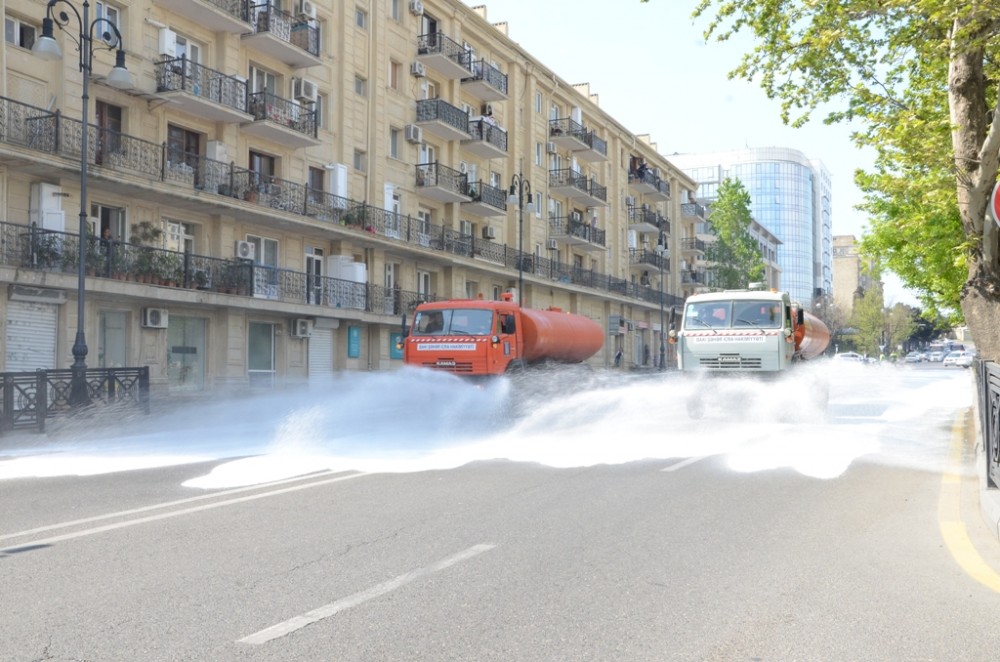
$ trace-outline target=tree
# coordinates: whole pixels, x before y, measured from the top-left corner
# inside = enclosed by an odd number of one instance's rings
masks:
[[[914,321],[911,308],[905,304],[897,303],[885,312],[884,319],[885,338],[887,343],[887,352],[891,353],[902,347],[906,346],[907,342],[916,330],[916,325]]]
[[[858,350],[869,356],[879,356],[881,348],[885,341],[883,337],[885,330],[882,291],[878,288],[869,288],[861,298],[856,301],[851,323],[856,332],[853,339]]]
[[[761,281],[764,275],[764,264],[758,244],[754,241],[749,232],[752,217],[750,209],[751,197],[740,181],[727,178],[719,186],[717,199],[711,204],[711,212],[708,219],[717,238],[706,247],[705,259],[714,264],[712,271],[715,286],[725,289],[746,289],[750,282]]]
[[[988,201],[1000,162],[1000,116],[996,86],[1000,76],[1000,61],[992,57],[1000,45],[1000,21],[996,21],[997,3],[962,0],[923,0],[814,2],[807,0],[699,0],[693,17],[711,16],[704,36],[723,41],[744,30],[753,33],[756,45],[729,75],[758,82],[769,98],[780,99],[782,120],[795,127],[804,124],[818,107],[839,102],[825,118],[825,122],[854,121],[863,127],[852,134],[856,143],[876,150],[875,172],[854,175],[866,198],[862,208],[871,214],[871,232],[862,243],[863,249],[899,275],[906,285],[918,291],[929,313],[954,309],[956,322],[963,316],[984,359],[1000,361],[1000,250],[1000,230],[987,216]]]

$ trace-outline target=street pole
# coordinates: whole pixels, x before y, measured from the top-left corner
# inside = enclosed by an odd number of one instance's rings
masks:
[[[666,350],[666,344],[665,340],[666,334],[665,318],[664,269],[665,256],[667,251],[665,243],[664,233],[661,229],[657,246],[658,259],[660,276],[659,284],[660,304],[660,325],[659,370],[665,370]]]
[[[523,235],[524,207],[526,201],[529,205],[532,201],[531,186],[529,181],[525,179],[522,171],[512,177],[508,201],[517,205],[518,209],[518,306],[522,305],[524,295],[523,276]]]
[[[53,26],[57,25],[76,44],[79,55],[79,69],[82,73],[82,129],[80,167],[80,202],[78,232],[77,281],[77,329],[72,351],[74,359],[71,369],[69,403],[77,407],[89,404],[90,400],[86,377],[88,347],[85,336],[84,313],[85,309],[86,245],[88,238],[88,214],[87,201],[89,126],[89,83],[92,72],[95,30],[99,33],[101,47],[116,51],[116,63],[105,80],[108,85],[121,89],[133,88],[131,76],[125,67],[125,54],[122,37],[117,27],[111,20],[101,17],[90,21],[88,0],[82,3],[82,14],[67,0],[48,0],[47,14],[42,23],[42,34],[33,47],[33,53],[44,60],[61,61],[63,57],[61,48],[55,40]],[[74,14],[78,22],[79,31],[76,37],[66,28]],[[65,4],[73,14],[62,11],[55,13],[55,6]]]

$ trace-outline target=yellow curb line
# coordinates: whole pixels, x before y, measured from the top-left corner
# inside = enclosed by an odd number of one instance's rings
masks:
[[[995,592],[1000,593],[1000,575],[985,562],[973,545],[960,514],[962,477],[960,472],[962,464],[962,454],[965,436],[964,413],[956,417],[953,427],[947,468],[942,477],[942,485],[938,513],[939,525],[945,544],[952,556],[965,573],[979,583]]]

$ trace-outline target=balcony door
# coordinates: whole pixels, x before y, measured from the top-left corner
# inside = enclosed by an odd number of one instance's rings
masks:
[[[122,152],[123,111],[122,107],[98,100],[95,104],[95,122],[97,127],[96,146],[93,157],[96,165],[114,165],[113,156]]]

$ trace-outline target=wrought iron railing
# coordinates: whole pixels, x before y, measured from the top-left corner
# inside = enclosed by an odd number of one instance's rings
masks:
[[[504,189],[493,186],[482,181],[477,182],[470,182],[468,185],[467,194],[472,198],[472,202],[480,202],[491,206],[499,210],[507,211],[507,193]]]
[[[440,121],[466,133],[470,130],[469,113],[441,99],[423,99],[416,102],[416,122]]]
[[[63,414],[80,411],[70,401],[73,369],[49,369],[30,372],[12,372],[0,373],[0,431],[25,430],[44,432],[47,419]],[[87,390],[92,407],[114,406],[130,410],[137,409],[143,413],[149,413],[149,367],[91,368],[85,371]]]
[[[266,92],[259,92],[249,95],[249,110],[256,121],[266,120],[284,126],[313,138],[317,136],[316,112],[310,107]]]
[[[245,79],[233,77],[188,60],[185,55],[179,58],[167,58],[154,64],[158,92],[182,91],[197,97],[203,98],[244,113],[248,112],[248,85]]]
[[[468,130],[472,139],[463,140],[463,143],[483,141],[491,144],[506,153],[508,142],[508,135],[506,131],[491,121],[481,119],[468,121]]]
[[[682,216],[697,218],[704,222],[706,210],[704,206],[698,203],[692,203],[684,203],[680,204]]]
[[[460,44],[443,33],[437,32],[418,36],[418,55],[442,55],[454,61],[466,69],[472,71],[472,52],[466,49]]]
[[[483,59],[479,59],[471,62],[471,68],[473,75],[467,78],[463,78],[463,82],[480,80],[494,88],[499,92],[506,96],[508,92],[508,78],[507,74],[502,73],[499,69]]]
[[[549,133],[550,137],[572,136],[582,142],[586,142],[587,130],[583,125],[570,118],[558,118],[549,121]]]
[[[468,183],[466,174],[437,162],[420,164],[415,167],[417,187],[439,187],[459,195],[468,196]]]
[[[251,5],[253,33],[268,32],[281,40],[298,47],[315,56],[319,56],[319,29],[308,22],[288,12],[269,4],[268,3]]]
[[[119,178],[119,174],[142,175],[152,180],[166,182],[181,189],[196,190],[218,196],[218,202],[230,198],[245,200],[256,206],[303,216],[332,225],[372,232],[419,247],[469,256],[478,242],[474,237],[463,239],[458,232],[419,218],[397,215],[398,224],[378,225],[378,219],[390,218],[391,212],[307,186],[301,183],[265,176],[251,170],[198,155],[169,149],[165,143],[157,144],[121,133],[90,126],[88,130],[90,164],[103,166],[92,173],[94,177]],[[0,96],[0,143],[62,158],[66,169],[78,168],[83,135],[82,123],[60,114]],[[560,280],[571,277],[571,270],[564,264],[544,258],[532,258],[535,274]],[[588,281],[604,283],[601,288],[646,301],[657,301],[640,292],[629,290],[627,281],[609,276]],[[504,248],[504,265],[517,270],[517,250]],[[586,186],[586,178],[573,170],[555,172],[578,179]],[[8,242],[0,250],[8,260],[11,246],[19,246],[18,241]],[[24,225],[15,225],[15,234],[27,232]],[[362,217],[376,219],[375,224],[367,224],[358,219]],[[21,266],[35,268],[30,261]],[[3,224],[4,237],[10,230]],[[198,259],[225,261],[218,258]]]

